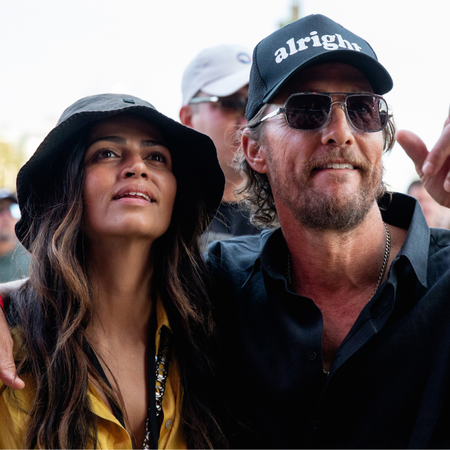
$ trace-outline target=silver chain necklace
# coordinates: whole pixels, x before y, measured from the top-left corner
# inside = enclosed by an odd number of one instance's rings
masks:
[[[161,333],[160,344],[158,354],[155,358],[155,371],[156,369],[155,388],[156,412],[156,416],[158,419],[162,411],[162,403],[165,390],[165,386],[168,373],[168,366],[170,346],[169,343],[169,335],[170,331],[165,327],[161,327]],[[145,435],[142,446],[143,449],[151,449],[150,432],[150,422],[151,412],[149,408],[145,424]]]
[[[385,248],[384,257],[382,265],[375,289],[372,296],[376,293],[384,277],[384,276],[389,258],[391,246],[391,238],[389,230],[385,222],[383,222],[386,232],[386,241]],[[289,285],[292,285],[291,274],[291,257],[289,252],[288,252],[286,272],[286,277],[288,281]]]

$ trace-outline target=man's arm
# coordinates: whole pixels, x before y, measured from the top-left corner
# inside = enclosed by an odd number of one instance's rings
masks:
[[[442,133],[434,148],[429,152],[423,141],[416,135],[409,131],[403,130],[397,131],[396,138],[407,154],[413,160],[417,172],[423,185],[435,200],[442,205],[450,208],[450,114],[445,121]]]
[[[13,342],[7,321],[4,313],[2,310],[0,313],[0,380],[6,385],[15,389],[24,389],[25,383],[16,375],[16,369],[13,357]],[[11,282],[0,284],[0,295],[4,300],[5,304],[7,304],[9,300],[9,296],[12,291],[19,288],[23,284],[25,280],[19,280]]]

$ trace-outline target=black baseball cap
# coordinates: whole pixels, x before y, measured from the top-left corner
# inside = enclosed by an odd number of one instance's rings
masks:
[[[339,62],[351,65],[361,71],[367,78],[376,94],[384,94],[392,89],[393,81],[386,69],[379,63],[376,55],[372,48],[366,41],[324,15],[317,14],[308,16],[291,23],[276,31],[258,43],[253,52],[253,60],[249,85],[249,98],[246,110],[246,117],[248,121],[252,119],[262,106],[270,101],[285,83],[296,73],[303,68],[316,64],[328,62]]]
[[[28,202],[44,207],[50,191],[56,189],[55,180],[62,171],[73,146],[67,144],[88,125],[103,119],[124,113],[137,115],[146,119],[157,127],[164,137],[172,157],[174,174],[177,180],[178,190],[183,195],[186,190],[191,198],[202,198],[210,217],[214,215],[221,201],[224,189],[225,179],[217,158],[215,146],[209,137],[177,122],[161,113],[150,103],[134,96],[115,94],[101,94],[82,98],[66,109],[61,116],[56,126],[46,137],[29,160],[19,171],[16,182],[18,202],[21,209],[22,217],[16,225],[16,233],[20,241],[27,247],[29,243],[24,241],[32,219],[26,207]]]

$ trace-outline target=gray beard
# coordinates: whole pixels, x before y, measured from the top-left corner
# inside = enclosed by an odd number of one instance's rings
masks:
[[[332,196],[315,191],[312,187],[308,187],[309,179],[312,167],[321,165],[320,158],[310,162],[311,167],[305,167],[305,171],[296,179],[285,177],[277,177],[276,183],[272,187],[273,194],[286,205],[292,212],[297,221],[304,226],[311,229],[321,231],[348,231],[353,229],[363,222],[374,203],[380,198],[385,189],[382,179],[384,168],[370,171],[368,163],[363,160],[358,160],[356,165],[362,170],[362,179],[360,189],[344,200],[338,201]],[[347,155],[346,160],[351,161],[355,159],[349,150],[337,150],[329,152],[338,155]],[[293,195],[294,191],[297,195]]]
[[[384,190],[384,186],[381,180],[374,196],[365,185],[353,198],[343,204],[338,204],[334,201],[326,197],[319,197],[306,194],[301,200],[301,204],[296,207],[293,211],[295,217],[299,223],[308,228],[320,231],[330,230],[341,231],[349,231],[355,228],[363,222],[374,203]]]

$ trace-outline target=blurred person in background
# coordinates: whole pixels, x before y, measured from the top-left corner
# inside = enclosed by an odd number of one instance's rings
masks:
[[[183,124],[209,136],[215,144],[220,165],[225,175],[226,183],[223,198],[217,214],[204,235],[202,240],[205,245],[214,240],[226,239],[235,236],[254,234],[259,234],[259,230],[250,223],[248,217],[241,209],[239,203],[240,197],[236,190],[242,183],[242,176],[233,165],[233,160],[237,147],[234,137],[239,126],[245,123],[245,110],[248,99],[248,84],[251,65],[251,51],[245,47],[237,45],[220,45],[202,50],[190,63],[184,71],[182,81],[182,106],[180,110],[180,119]]]
[[[20,217],[20,212],[15,194],[5,189],[0,189],[0,282],[5,282],[23,278],[28,276],[28,270],[30,255],[19,242],[15,234],[14,228]]]
[[[407,193],[418,200],[424,214],[426,220],[430,228],[449,228],[450,222],[450,212],[448,208],[443,207],[437,203],[427,191],[420,180],[414,180],[408,188]]]

